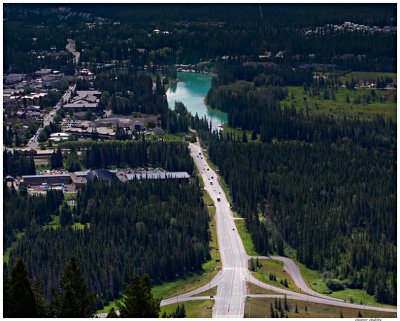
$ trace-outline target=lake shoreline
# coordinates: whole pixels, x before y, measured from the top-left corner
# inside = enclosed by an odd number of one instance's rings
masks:
[[[212,122],[213,127],[218,128],[223,124],[228,122],[228,118],[227,114],[213,108],[207,104],[205,100],[208,92],[211,87],[211,74],[197,73],[188,73],[178,72],[177,78],[168,88],[166,92],[169,108],[173,109],[174,107],[175,101],[181,101],[187,108],[189,112],[193,115],[197,114],[200,118],[207,117],[208,120]]]

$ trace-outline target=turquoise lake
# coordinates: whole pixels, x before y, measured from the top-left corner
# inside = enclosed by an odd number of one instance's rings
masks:
[[[206,116],[209,121],[212,121],[212,126],[214,128],[228,121],[227,114],[207,108],[204,102],[204,99],[211,86],[211,75],[196,73],[185,73],[179,72],[178,77],[179,81],[173,84],[168,90],[166,94],[167,96],[169,107],[173,109],[176,101],[181,101],[194,116],[197,113],[200,118]]]

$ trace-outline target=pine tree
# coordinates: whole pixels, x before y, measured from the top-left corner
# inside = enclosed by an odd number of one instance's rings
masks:
[[[343,313],[344,312],[340,311],[340,318],[344,318]]]
[[[358,312],[358,317],[361,318],[362,316],[361,312],[359,310]]]
[[[61,207],[60,214],[60,222],[61,226],[66,226],[72,223],[72,213],[68,205],[64,203]]]
[[[280,311],[280,318],[284,318],[285,316],[285,314],[282,308]]]
[[[257,140],[257,135],[255,130],[253,130],[252,133],[251,140],[253,141]]]
[[[243,143],[247,143],[248,142],[247,137],[246,131],[243,131],[242,137],[242,141]]]
[[[95,298],[93,294],[89,293],[85,280],[82,277],[76,261],[75,257],[71,257],[60,278],[60,284],[61,292],[55,297],[56,317],[66,317],[70,318],[75,317],[91,317],[95,302]]]
[[[34,292],[33,291],[28,276],[27,270],[21,258],[19,258],[12,269],[10,279],[6,283],[4,291],[4,316],[11,318],[30,318],[38,316],[38,310]]]
[[[254,260],[255,259],[251,258],[250,263],[250,270],[254,272],[255,270],[255,265]]]
[[[154,317],[158,317],[160,309],[160,301],[154,298],[151,292],[151,288],[150,279],[148,275],[141,277],[134,275],[130,284],[127,285],[125,289],[125,294],[123,299],[121,303],[117,303],[120,311],[120,316],[124,318],[129,317],[144,317],[149,318]]]
[[[285,278],[284,282],[283,280],[283,284],[287,289],[289,287],[287,279]]]
[[[32,290],[33,290],[37,306],[38,317],[49,317],[51,316],[50,307],[48,303],[46,301],[42,294],[43,283],[41,279],[36,279],[32,285]]]
[[[284,309],[287,311],[289,311],[289,307],[286,294],[284,296]]]
[[[270,316],[271,318],[275,318],[275,313],[272,302],[270,305]]]
[[[299,313],[297,303],[296,304],[295,309],[295,313]]]
[[[115,310],[114,306],[112,309],[111,307],[111,309],[107,315],[107,318],[117,318],[119,317]]]

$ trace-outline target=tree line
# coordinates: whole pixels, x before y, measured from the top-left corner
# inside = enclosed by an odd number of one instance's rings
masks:
[[[3,150],[3,173],[4,177],[9,175],[14,177],[18,176],[27,175],[35,175],[35,165],[33,157],[24,155],[20,152],[16,150],[11,151]]]
[[[211,139],[209,146],[209,155],[230,187],[232,198],[242,216],[246,218],[246,224],[251,233],[257,251],[264,254],[273,253],[284,254],[285,243],[295,249],[299,260],[311,268],[326,271],[330,278],[339,278],[347,287],[364,289],[380,302],[396,304],[396,215],[395,198],[396,192],[394,160],[395,156],[392,148],[377,147],[368,149],[351,142],[335,143],[327,144],[323,142],[310,144],[302,142],[244,143],[237,139],[217,137]]]
[[[8,188],[4,183],[3,187],[4,195],[4,213],[3,220],[4,228],[3,249],[8,248],[15,239],[15,234],[24,230],[33,222],[40,224],[45,224],[52,219],[51,218],[63,200],[63,194],[61,191],[51,190],[48,191],[46,196],[28,196],[26,191],[27,190],[21,187],[19,193],[13,188]]]
[[[171,171],[187,171],[190,175],[193,171],[193,163],[188,151],[187,144],[178,142],[165,142],[131,141],[116,141],[106,142],[91,142],[83,153],[83,163],[86,168],[100,168],[109,167],[113,165],[118,166],[128,166],[133,168],[153,166],[162,168]]]
[[[78,262],[75,257],[71,257],[65,266],[59,280],[60,287],[60,291],[54,291],[54,297],[50,303],[46,302],[40,291],[42,285],[39,279],[32,283],[29,278],[27,269],[22,259],[20,257],[13,267],[11,272],[11,276],[5,281],[4,290],[4,317],[30,318],[41,317],[74,318],[93,317],[96,306],[96,295],[88,290],[86,280],[82,277]],[[134,274],[131,281],[125,285],[124,297],[118,302],[119,314],[117,314],[113,308],[107,317],[158,317],[160,309],[160,300],[153,298],[151,291],[151,282],[147,274],[142,277]]]
[[[201,265],[209,256],[208,212],[203,203],[198,182],[180,182],[173,180],[163,181],[135,181],[123,183],[116,180],[110,184],[100,181],[90,182],[78,195],[77,205],[69,216],[73,218],[68,220],[56,229],[46,228],[34,223],[26,227],[24,237],[20,239],[11,253],[10,265],[14,264],[17,257],[22,257],[28,268],[29,274],[33,279],[44,279],[44,297],[49,301],[52,296],[52,288],[58,289],[57,279],[62,270],[63,262],[73,255],[80,258],[80,265],[83,275],[88,282],[90,290],[99,296],[99,308],[104,303],[120,297],[123,285],[134,272],[141,275],[148,273],[154,282],[161,282],[181,277],[190,272],[201,271]],[[80,223],[83,228],[79,229],[75,227],[74,223]]]

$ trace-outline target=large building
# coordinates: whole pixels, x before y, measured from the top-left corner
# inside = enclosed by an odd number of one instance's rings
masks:
[[[101,96],[101,92],[99,91],[93,90],[90,90],[86,91],[77,91],[77,96],[76,96],[72,98],[70,103],[64,105],[63,107],[69,109],[94,109],[98,106],[99,100]]]
[[[121,172],[117,172],[117,176],[121,181],[142,180],[163,180],[167,179],[190,180],[190,175],[186,172],[171,172],[160,170],[149,170],[147,171],[133,171]]]
[[[115,173],[109,171],[104,169],[94,169],[96,170],[91,170],[87,175],[87,179],[88,181],[92,181],[96,179],[105,181],[109,181],[113,180],[116,176]]]
[[[55,175],[28,175],[22,176],[22,177],[25,184],[34,186],[37,185],[42,185],[43,183],[52,184],[70,184],[72,180],[69,174],[57,174]]]

